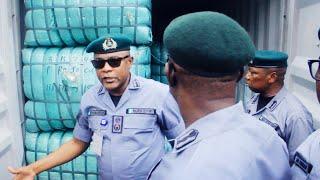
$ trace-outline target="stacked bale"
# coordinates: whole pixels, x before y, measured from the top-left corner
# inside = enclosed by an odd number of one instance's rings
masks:
[[[72,0],[26,0],[25,5],[27,10],[25,18],[26,28],[27,29],[24,43],[28,46],[66,46],[85,45],[98,38],[103,36],[108,33],[122,33],[127,35],[137,45],[146,45],[151,44],[152,40],[151,25],[151,0],[88,0],[84,1]]]
[[[53,168],[49,171],[43,172],[38,175],[38,179],[65,179],[94,180],[98,178],[98,173],[97,160],[95,156],[90,149],[88,150],[78,157],[72,161],[60,166]],[[32,133],[26,133],[26,138],[25,142],[26,146],[26,159],[28,163],[34,162],[46,156],[58,148],[64,143],[72,138],[72,132],[68,131],[64,132],[65,131],[56,131],[54,132]]]
[[[164,69],[165,69],[165,64],[168,58],[168,54],[167,51],[162,44],[158,42],[159,43],[154,43],[151,48],[152,55],[151,64],[151,78],[155,80],[163,83],[168,84],[167,77],[166,77]]]

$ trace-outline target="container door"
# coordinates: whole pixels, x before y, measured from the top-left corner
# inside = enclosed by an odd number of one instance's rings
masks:
[[[23,123],[22,106],[21,88],[19,85],[21,81],[20,79],[19,54],[20,50],[19,41],[19,12],[18,1],[5,0],[1,2],[0,11],[0,88],[0,179],[12,179],[10,174],[7,171],[7,166],[12,166],[14,167],[21,166],[23,162],[23,156],[24,152],[23,147],[23,141],[21,127],[22,121]]]
[[[293,0],[288,2],[288,9],[287,13],[288,21],[287,36],[286,45],[285,45],[289,55],[289,71],[286,83],[290,91],[294,93],[304,104],[308,109],[312,112],[314,120],[314,127],[319,129],[320,125],[319,121],[320,113],[320,106],[317,100],[315,88],[315,80],[313,80],[309,74],[307,60],[312,59],[318,59],[320,55],[320,42],[318,37],[318,33],[320,26],[320,10],[320,0]]]

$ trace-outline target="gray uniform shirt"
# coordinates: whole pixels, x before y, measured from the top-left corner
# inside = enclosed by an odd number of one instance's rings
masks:
[[[294,163],[291,169],[292,171],[293,180],[319,180],[320,178],[320,130],[317,130],[306,139],[298,148],[296,153],[294,157]]]
[[[288,160],[288,153],[286,145],[282,139],[270,128],[265,124],[258,121],[251,120],[253,117],[245,113],[242,104],[239,103],[235,105],[210,114],[198,120],[192,124],[182,133],[176,139],[173,151],[167,153],[149,175],[149,179],[156,180],[189,180],[202,179],[206,180],[217,179],[229,180],[240,179],[246,180],[248,179],[267,180],[290,179],[290,168]]]
[[[75,138],[87,143],[91,142],[91,146],[98,155],[99,173],[100,179],[132,179],[137,180],[146,178],[148,173],[164,154],[164,135],[169,139],[175,138],[179,133],[183,131],[185,126],[179,112],[177,104],[169,92],[168,86],[155,81],[132,75],[129,83],[116,108],[112,101],[109,94],[101,84],[98,84],[87,91],[82,98],[77,122],[73,133]]]
[[[256,111],[259,97],[259,94],[255,94],[249,101],[246,106],[246,112],[250,114],[269,125],[276,130],[279,136],[286,142],[288,149],[290,157],[290,164],[292,164],[294,154],[297,147],[314,131],[313,126],[312,116],[310,112],[306,108],[297,98],[287,91],[287,90],[284,86],[277,94],[266,106],[262,108],[258,111]]]

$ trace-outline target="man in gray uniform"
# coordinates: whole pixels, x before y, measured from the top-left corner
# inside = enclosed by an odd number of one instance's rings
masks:
[[[294,163],[292,167],[292,172],[293,180],[319,180],[320,178],[320,130],[318,130],[313,133],[297,148],[296,153],[294,157]],[[308,62],[310,73],[312,77],[312,78],[316,80],[316,89],[318,101],[320,102],[320,60],[309,60]]]
[[[130,68],[133,61],[129,51],[131,42],[128,38],[122,35],[110,35],[97,39],[89,44],[86,51],[95,53],[92,63],[96,70],[96,73],[100,83],[92,87],[83,95],[78,116],[73,139],[45,158],[25,167],[10,170],[17,178],[32,177],[41,172],[69,161],[76,157],[85,151],[91,142],[91,147],[98,157],[99,169],[99,177],[104,180],[130,179],[139,180],[146,179],[148,173],[164,154],[164,135],[169,139],[175,138],[178,134],[184,130],[184,123],[180,115],[178,107],[170,93],[168,86],[155,81],[139,77],[130,73]]]
[[[246,76],[246,80],[250,89],[256,93],[246,105],[246,112],[269,125],[276,130],[278,134],[286,143],[288,148],[290,165],[292,163],[294,154],[296,149],[313,131],[313,123],[311,114],[301,102],[284,87],[284,81],[287,65],[287,54],[275,51],[257,51],[255,54],[255,58],[249,64],[249,68]]]
[[[255,48],[247,33],[240,25],[230,18],[222,14],[214,12],[199,12],[181,16],[173,20],[166,29],[164,35],[164,44],[167,48],[170,57],[166,67],[166,72],[171,92],[178,103],[183,118],[188,128],[175,139],[173,150],[165,155],[149,174],[149,179],[162,180],[193,179],[283,179],[290,178],[290,170],[286,145],[276,132],[263,123],[255,120],[252,116],[246,114],[241,103],[235,104],[235,91],[237,80],[242,76],[241,71],[244,65],[248,63],[254,56]]]

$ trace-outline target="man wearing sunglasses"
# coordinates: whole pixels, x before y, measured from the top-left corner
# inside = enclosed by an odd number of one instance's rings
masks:
[[[294,163],[291,169],[292,171],[293,180],[319,180],[320,178],[320,130],[318,130],[313,133],[298,147],[294,157]],[[320,60],[309,60],[308,62],[310,74],[312,78],[316,81],[316,91],[319,104],[320,102]]]
[[[172,151],[166,154],[149,175],[149,179],[156,180],[189,180],[202,179],[206,180],[243,179],[267,180],[274,179],[290,179],[287,146],[276,133],[264,123],[257,121],[251,116],[245,113],[242,102],[235,104],[235,91],[237,80],[242,76],[241,71],[246,64],[253,58],[255,50],[254,46],[248,34],[240,25],[230,18],[222,14],[214,12],[199,12],[181,16],[173,20],[166,29],[163,38],[164,44],[167,48],[170,57],[166,67],[166,72],[171,92],[177,101],[187,129],[177,137]]]
[[[287,67],[287,54],[275,51],[266,51],[264,50],[255,52],[255,58],[249,64],[249,68],[246,76],[246,80],[250,89],[256,93],[249,101],[246,105],[246,112],[272,127],[286,143],[288,148],[290,165],[293,163],[293,157],[297,147],[313,132],[313,122],[311,114],[301,102],[284,87],[284,80]]]
[[[109,35],[91,42],[87,47],[86,51],[89,53],[93,52],[94,56],[93,65],[100,83],[89,89],[83,96],[81,101],[80,110],[74,130],[74,138],[45,158],[25,167],[18,169],[9,168],[10,171],[16,175],[16,179],[30,177],[31,180],[36,174],[69,161],[76,157],[85,151],[91,142],[91,149],[97,154],[99,170],[99,179],[106,180],[144,180],[153,166],[155,165],[164,154],[165,135],[169,140],[175,138],[178,134],[184,130],[184,123],[180,115],[178,107],[172,96],[170,95],[168,86],[155,81],[136,76],[129,71],[133,61],[133,59],[130,54],[130,48],[131,42],[125,35]]]

